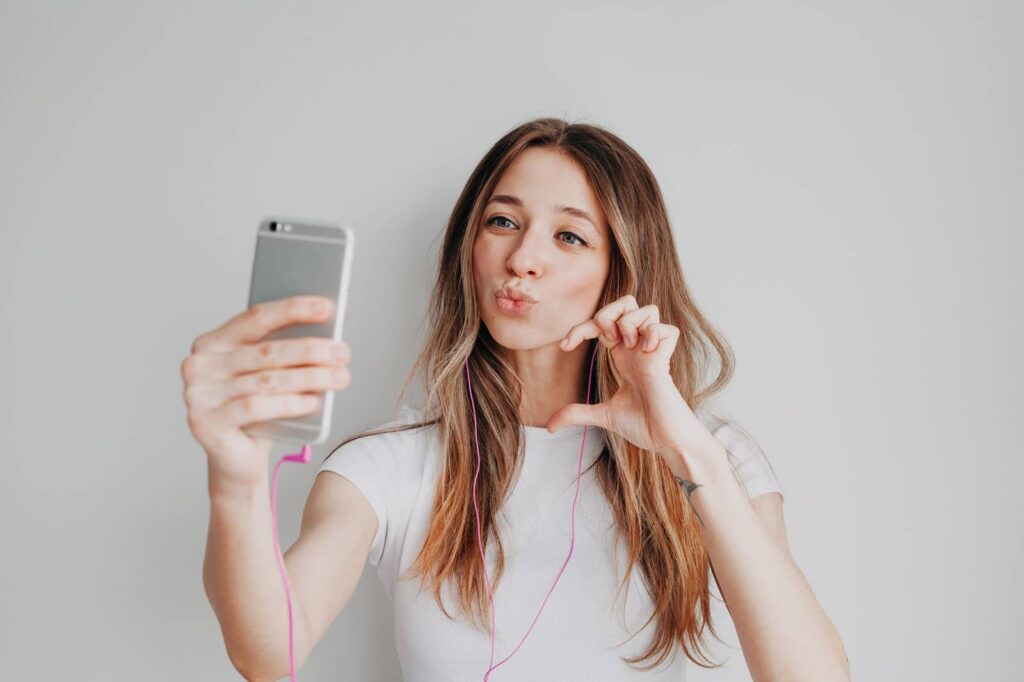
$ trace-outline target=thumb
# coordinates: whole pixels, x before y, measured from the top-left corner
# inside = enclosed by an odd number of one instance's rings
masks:
[[[553,414],[547,425],[548,432],[553,433],[568,426],[581,425],[604,427],[605,408],[603,404],[591,405],[574,403],[562,407]]]

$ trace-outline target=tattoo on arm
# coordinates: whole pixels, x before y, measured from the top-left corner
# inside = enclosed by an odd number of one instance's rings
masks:
[[[683,489],[686,495],[688,502],[698,519],[702,527],[704,526],[703,522],[692,503],[691,496],[692,492],[697,488],[702,487],[702,484],[697,484],[691,481],[685,480],[673,475],[675,479]]]

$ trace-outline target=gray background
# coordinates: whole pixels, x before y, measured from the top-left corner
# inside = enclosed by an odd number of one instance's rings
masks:
[[[718,405],[759,438],[783,483],[791,549],[849,649],[855,680],[1017,680],[1022,551],[1021,302],[1021,10],[1012,3],[751,2],[603,3],[569,3],[107,3],[5,2],[0,9],[0,132],[2,449],[8,466],[0,481],[4,545],[0,671],[4,679],[235,679],[200,580],[208,514],[205,456],[187,429],[179,368],[195,337],[245,308],[256,222],[270,212],[345,221],[359,232],[346,339],[354,349],[352,386],[338,394],[333,434],[313,455],[317,462],[348,433],[390,418],[397,391],[422,337],[427,286],[445,218],[474,163],[503,132],[530,117],[549,114],[608,125],[646,157],[664,187],[685,271],[699,303],[736,348],[738,373]],[[370,570],[300,674],[306,680],[398,680],[388,601]],[[292,544],[315,468],[288,465],[279,487],[282,545]],[[727,612],[716,604],[729,666],[713,673],[690,666],[690,680],[749,679]]]

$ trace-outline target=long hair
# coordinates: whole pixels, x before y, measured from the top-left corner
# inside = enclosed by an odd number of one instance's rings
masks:
[[[656,304],[661,322],[679,327],[680,335],[670,362],[670,376],[688,405],[695,410],[725,386],[732,376],[734,361],[731,348],[699,311],[686,286],[660,188],[650,168],[635,150],[614,134],[599,126],[544,117],[523,123],[501,136],[472,171],[450,215],[437,262],[426,341],[401,390],[401,396],[421,369],[427,394],[421,422],[357,433],[337,446],[363,436],[436,425],[443,458],[430,523],[422,549],[402,578],[419,577],[448,618],[441,585],[450,579],[460,608],[472,625],[489,633],[489,604],[484,567],[478,547],[471,496],[475,466],[471,406],[463,365],[469,360],[483,457],[477,488],[482,538],[496,542],[495,588],[502,578],[505,556],[494,518],[517,478],[523,456],[518,407],[523,388],[506,351],[482,326],[472,272],[472,247],[482,219],[483,208],[506,166],[522,151],[535,145],[567,153],[584,168],[609,224],[612,240],[610,268],[599,307],[630,293],[641,305]],[[627,585],[635,564],[639,566],[654,607],[642,629],[656,620],[652,644],[640,656],[622,659],[631,665],[654,658],[640,670],[655,668],[680,645],[688,658],[701,667],[715,668],[702,651],[704,629],[721,642],[710,621],[709,559],[698,520],[666,463],[656,452],[643,450],[610,431],[606,447],[592,466],[615,517],[615,550],[624,541],[628,548],[628,564],[615,597]],[[608,400],[619,388],[607,348],[598,348],[592,404]],[[718,370],[711,383],[702,383],[717,359]],[[579,395],[586,396],[586,375],[579,378]],[[587,358],[599,341],[591,339]]]

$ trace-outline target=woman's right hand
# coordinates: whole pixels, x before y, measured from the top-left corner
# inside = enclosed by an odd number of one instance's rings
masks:
[[[315,337],[261,341],[271,331],[291,324],[323,322],[334,312],[334,302],[323,296],[301,295],[254,305],[217,328],[195,338],[190,355],[180,364],[189,428],[207,453],[212,484],[255,486],[267,478],[271,440],[264,438],[253,438],[241,430],[243,426],[257,422],[308,414],[318,409],[325,391],[343,389],[349,385],[351,349],[346,343]],[[321,311],[314,308],[317,303],[323,304]]]

